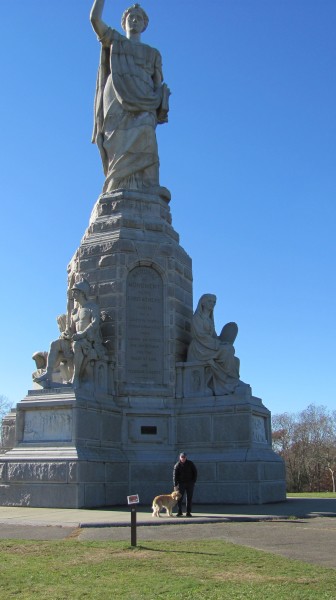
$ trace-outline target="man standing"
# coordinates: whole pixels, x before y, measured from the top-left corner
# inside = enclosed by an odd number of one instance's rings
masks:
[[[186,517],[192,517],[191,511],[192,507],[192,501],[194,486],[197,479],[197,471],[196,467],[192,461],[187,459],[187,456],[185,452],[180,452],[179,461],[175,464],[173,473],[174,487],[178,489],[181,494],[181,498],[178,502],[178,512],[176,516],[179,517],[183,515],[182,508],[182,503],[185,492],[186,494]]]

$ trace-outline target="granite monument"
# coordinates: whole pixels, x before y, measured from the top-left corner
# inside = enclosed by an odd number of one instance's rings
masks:
[[[172,225],[169,190],[160,185],[156,126],[167,122],[170,92],[163,80],[161,55],[157,50],[141,42],[141,35],[149,24],[146,12],[136,3],[122,14],[123,35],[103,21],[104,0],[94,0],[90,18],[101,47],[94,106],[94,140],[100,152],[105,178],[103,190],[93,208],[88,227],[77,250],[68,265],[68,286],[65,313],[57,318],[60,334],[51,344],[48,352],[44,349],[32,354],[36,364],[32,386],[27,395],[3,420],[3,446],[0,461],[0,505],[77,508],[124,504],[128,495],[138,493],[142,504],[150,503],[154,496],[171,487],[171,471],[181,448],[186,449],[198,465],[199,481],[194,500],[203,503],[257,504],[285,500],[285,474],[283,461],[272,451],[270,413],[248,384],[241,382],[234,345],[238,330],[236,323],[227,323],[217,336],[214,319],[215,295],[209,292],[201,297],[193,315],[192,263]]]

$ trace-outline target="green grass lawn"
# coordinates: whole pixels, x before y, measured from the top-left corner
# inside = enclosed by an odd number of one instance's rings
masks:
[[[287,493],[287,497],[290,498],[297,498],[295,497],[302,498],[332,498],[336,499],[336,493],[330,492],[303,492],[301,493]]]
[[[133,549],[125,542],[80,542],[73,540],[49,542],[2,540],[0,544],[0,599],[97,600],[241,600],[336,600],[336,570],[315,566],[217,540],[207,540],[187,542],[145,542]]]

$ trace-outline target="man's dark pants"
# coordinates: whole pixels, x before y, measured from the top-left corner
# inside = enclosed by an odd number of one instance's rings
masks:
[[[185,493],[186,495],[186,511],[187,513],[191,513],[192,507],[192,501],[194,486],[194,482],[190,482],[186,483],[182,482],[180,483],[179,484],[179,492],[181,493],[181,497],[179,501],[178,502],[178,512],[183,512],[182,509],[182,503],[184,496]]]

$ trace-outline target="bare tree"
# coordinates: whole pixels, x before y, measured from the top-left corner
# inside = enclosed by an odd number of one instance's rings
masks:
[[[325,468],[328,473],[330,474],[332,483],[332,492],[336,494],[336,487],[335,483],[336,477],[336,447],[334,447],[333,450],[330,450],[326,458],[326,464]]]
[[[300,448],[295,445],[295,433],[297,425],[295,414],[284,413],[282,414],[273,416],[272,420],[273,442],[273,449],[285,460],[287,479],[287,486],[289,491],[300,491],[303,485],[303,477],[302,464],[300,454]]]
[[[1,448],[2,438],[2,421],[4,417],[9,411],[11,407],[9,400],[5,396],[1,395],[0,396],[0,446]]]
[[[9,410],[10,410],[11,406],[9,400],[5,397],[6,396],[0,395],[0,422],[2,419]]]
[[[286,413],[274,416],[272,421],[273,425],[273,449],[282,456],[286,462],[287,476],[287,486],[289,491],[321,491],[327,487],[330,489],[330,482],[326,478],[326,471],[331,475],[332,490],[335,491],[336,452],[336,412],[330,412],[323,406],[310,405],[303,411],[297,414],[290,414]]]

